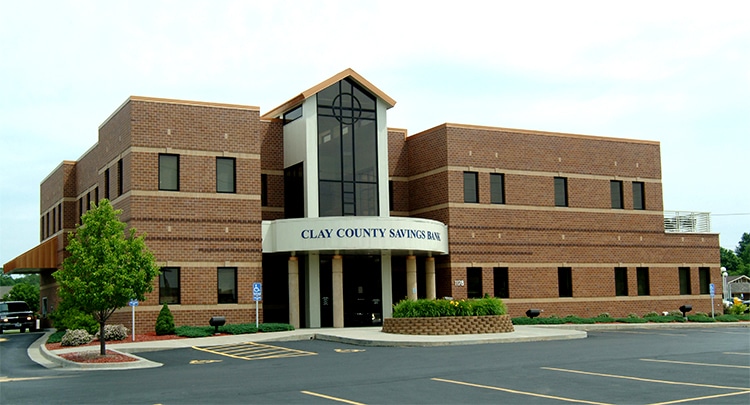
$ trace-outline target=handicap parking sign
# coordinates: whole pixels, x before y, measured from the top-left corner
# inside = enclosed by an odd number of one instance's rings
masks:
[[[253,283],[253,300],[256,301],[260,301],[262,296],[262,286],[260,282],[257,282]]]

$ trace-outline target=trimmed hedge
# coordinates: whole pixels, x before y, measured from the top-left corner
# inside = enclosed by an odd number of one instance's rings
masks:
[[[487,298],[462,300],[447,300],[443,299],[435,300],[422,299],[416,300],[403,300],[396,304],[393,309],[393,318],[411,318],[434,317],[469,316],[504,315],[508,312],[501,299],[486,297]]]

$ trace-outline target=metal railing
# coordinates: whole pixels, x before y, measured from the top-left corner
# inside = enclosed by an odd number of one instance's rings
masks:
[[[682,232],[703,233],[711,233],[710,212],[696,212],[674,211],[664,211],[664,229],[666,233],[678,233]]]

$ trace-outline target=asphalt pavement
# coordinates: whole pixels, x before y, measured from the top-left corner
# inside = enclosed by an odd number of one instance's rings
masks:
[[[65,353],[88,351],[99,351],[99,346],[73,347],[51,351],[47,349],[44,343],[53,331],[48,331],[28,348],[28,355],[33,361],[47,368],[59,368],[87,370],[151,368],[160,366],[162,364],[137,356],[137,353],[192,347],[206,347],[253,342],[278,342],[308,340],[321,340],[363,346],[402,347],[416,347],[528,342],[576,339],[587,338],[587,331],[594,330],[656,329],[660,328],[699,327],[750,327],[750,323],[712,323],[656,324],[641,324],[542,325],[531,326],[519,325],[514,326],[514,332],[490,334],[440,335],[406,335],[383,333],[381,327],[300,329],[291,331],[234,335],[224,335],[200,338],[178,339],[138,342],[107,342],[107,349],[126,354],[136,358],[136,361],[123,363],[78,363],[67,360],[58,355]]]

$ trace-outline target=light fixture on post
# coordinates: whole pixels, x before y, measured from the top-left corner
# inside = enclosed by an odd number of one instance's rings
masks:
[[[530,309],[526,311],[526,313],[527,317],[532,318],[538,317],[542,311],[543,310],[537,309]]]
[[[721,270],[722,280],[723,281],[722,288],[722,293],[723,301],[725,301],[728,299],[727,294],[728,287],[727,283],[727,279],[728,273],[725,267],[721,267],[720,270]]]

